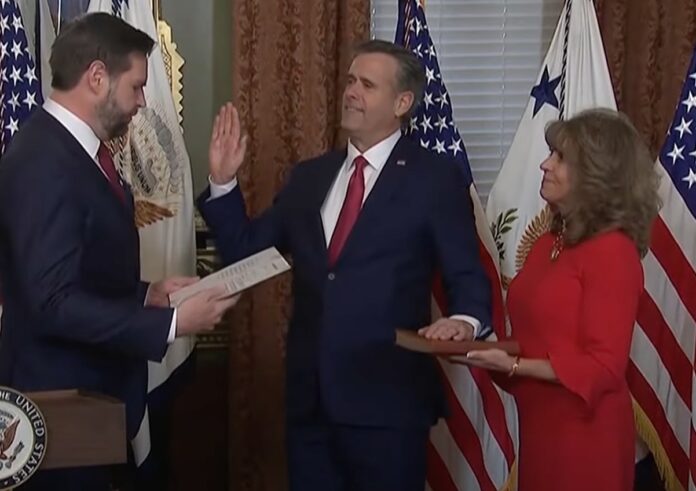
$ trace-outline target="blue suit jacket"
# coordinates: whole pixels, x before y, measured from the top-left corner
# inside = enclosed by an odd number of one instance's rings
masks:
[[[147,360],[160,360],[165,353],[172,314],[171,309],[143,308],[147,285],[139,281],[138,233],[135,227],[132,196],[128,193],[127,205],[120,201],[95,163],[70,133],[44,109],[38,109],[15,137],[0,163],[0,275],[4,302],[0,335],[0,383],[24,391],[76,388],[108,394],[126,402],[129,438],[133,436],[142,415],[147,387]]]
[[[337,423],[386,427],[429,426],[446,411],[443,393],[434,358],[395,347],[395,328],[418,329],[431,321],[431,283],[436,270],[442,271],[450,313],[470,314],[489,326],[489,284],[480,263],[468,190],[460,171],[452,161],[437,156],[401,137],[381,173],[333,269],[327,266],[327,249],[320,211],[326,196],[346,156],[345,151],[328,154],[296,166],[273,206],[255,220],[248,221],[240,189],[212,201],[207,190],[199,199],[198,206],[216,238],[219,251],[227,263],[272,245],[292,255],[294,307],[287,338],[287,403],[289,419],[302,419],[314,414],[319,404],[330,420]]]

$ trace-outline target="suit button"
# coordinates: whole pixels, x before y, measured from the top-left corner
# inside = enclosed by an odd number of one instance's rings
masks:
[[[333,281],[335,278],[335,274],[332,272],[331,271],[328,275],[328,280]]]

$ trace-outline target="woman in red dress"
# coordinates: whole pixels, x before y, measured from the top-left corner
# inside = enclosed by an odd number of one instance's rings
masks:
[[[540,237],[531,250],[524,265],[509,287],[507,302],[513,337],[520,343],[521,356],[515,358],[498,349],[471,352],[463,362],[497,372],[496,380],[516,398],[519,416],[519,491],[629,491],[633,490],[635,434],[630,395],[625,377],[639,298],[643,290],[643,276],[640,258],[647,252],[651,223],[658,212],[657,177],[648,149],[626,117],[610,110],[588,110],[567,121],[554,122],[545,131],[551,154],[541,165],[543,176],[540,193],[554,212],[551,232]],[[449,340],[458,335],[456,325],[423,330],[423,336]]]

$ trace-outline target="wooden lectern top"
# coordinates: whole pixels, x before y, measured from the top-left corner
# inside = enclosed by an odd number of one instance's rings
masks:
[[[40,469],[47,469],[118,464],[127,462],[126,420],[124,403],[110,397],[73,390],[52,391],[27,393],[27,397],[34,401],[44,415],[47,429],[47,450]]]

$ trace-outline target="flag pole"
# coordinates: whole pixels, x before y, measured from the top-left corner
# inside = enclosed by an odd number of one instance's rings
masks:
[[[162,15],[161,6],[160,0],[152,0],[153,11],[153,15],[156,23],[160,20]]]

